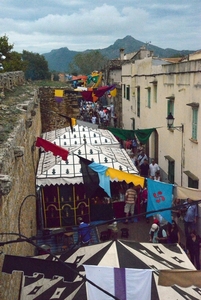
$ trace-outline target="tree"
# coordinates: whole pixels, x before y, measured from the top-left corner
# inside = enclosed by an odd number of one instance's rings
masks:
[[[74,74],[85,74],[85,75],[89,74],[94,71],[99,71],[103,68],[107,61],[107,59],[98,51],[96,50],[94,51],[82,53],[77,54],[73,59],[73,60],[69,65],[69,73]]]
[[[12,51],[12,50],[14,46],[13,44],[9,44],[8,38],[5,34],[3,37],[0,37],[0,63],[1,63],[3,67],[2,72],[17,71],[22,70],[24,71],[26,67],[26,64],[22,61],[21,56],[21,54],[14,51]],[[5,57],[6,58],[2,60],[1,57]]]
[[[25,72],[25,77],[26,79],[37,80],[49,79],[50,77],[50,73],[48,68],[48,64],[43,55],[41,55],[37,53],[30,52],[25,50],[23,50],[22,57],[23,61],[26,62],[27,66],[27,68]]]

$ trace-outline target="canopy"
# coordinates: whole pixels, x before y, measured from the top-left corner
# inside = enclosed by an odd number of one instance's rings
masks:
[[[94,129],[77,125],[73,129],[73,133],[71,133],[70,127],[49,132],[43,134],[43,138],[52,142],[69,151],[69,153],[67,161],[62,161],[60,157],[56,157],[50,152],[41,153],[36,178],[36,184],[40,186],[62,184],[78,184],[83,183],[83,179],[78,155],[87,159],[114,169],[133,174],[138,174],[138,170],[134,165],[132,161],[124,149],[119,148],[120,145],[116,138],[108,130]],[[118,181],[116,177],[110,180]]]
[[[168,287],[158,285],[158,281],[160,270],[178,269],[182,271],[187,270],[195,270],[195,268],[181,247],[177,244],[169,244],[165,245],[161,244],[141,243],[130,241],[124,241],[119,240],[115,241],[110,241],[80,248],[71,252],[71,251],[60,256],[61,260],[66,263],[77,263],[76,271],[85,276],[85,271],[83,265],[88,265],[114,267],[121,268],[144,269],[153,269],[153,274],[151,300],[188,299],[200,299],[200,290],[194,286],[186,287],[182,287],[175,285]],[[23,278],[21,299],[27,299],[28,295],[34,292],[35,299],[53,299],[56,294],[58,299],[87,299],[84,280],[78,275],[73,282],[65,282],[62,277],[56,276],[50,280],[48,274],[46,274],[45,279],[42,274],[34,274],[34,266],[32,263],[32,271],[33,277],[30,276],[31,257],[30,259],[29,270],[29,277],[24,276]],[[38,258],[47,260],[47,263],[52,260],[51,255],[46,255]],[[26,269],[26,265],[22,267]],[[26,274],[26,270],[23,272]]]

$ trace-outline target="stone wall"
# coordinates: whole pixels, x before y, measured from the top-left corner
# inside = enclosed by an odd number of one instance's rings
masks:
[[[14,72],[10,72],[0,73],[0,82],[1,96],[5,96],[4,94],[5,90],[12,90],[15,86],[23,84],[25,81],[24,72],[22,71],[18,71]]]
[[[19,234],[19,228],[21,233],[27,237],[36,236],[36,197],[31,195],[35,195],[35,176],[37,168],[38,156],[39,151],[34,146],[36,137],[40,135],[41,131],[41,121],[40,108],[37,91],[33,91],[33,95],[29,94],[29,98],[22,108],[18,123],[14,130],[5,143],[0,144],[0,220],[0,233],[7,233],[0,236],[0,241],[6,242],[11,240],[15,240],[20,236],[9,234],[12,233]],[[15,273],[11,275],[0,272],[0,300],[14,299],[18,299],[21,277],[21,273]],[[7,244],[1,247],[0,264],[1,269],[5,254],[25,256],[35,254],[35,248],[26,242],[20,242],[22,243]],[[21,209],[21,215],[19,213]]]
[[[77,97],[77,92],[76,94],[72,91],[64,88],[64,95],[63,99],[64,100],[59,103],[55,101],[54,92],[55,92],[55,88],[45,87],[39,89],[39,93],[41,112],[42,132],[47,132],[52,130],[69,126],[69,122],[64,118],[58,115],[58,113],[71,117],[75,118],[80,115],[79,114],[79,109]]]
[[[71,91],[67,91],[61,104],[56,102],[54,96],[54,88],[45,87],[33,91],[33,95],[27,95],[27,102],[17,105],[21,112],[18,124],[15,129],[4,144],[0,144],[0,216],[1,220],[0,225],[0,233],[7,233],[0,237],[0,241],[6,241],[15,240],[20,236],[7,234],[10,233],[15,233],[19,234],[19,228],[21,234],[27,237],[31,237],[36,235],[37,225],[36,214],[36,210],[38,202],[35,196],[36,191],[35,180],[39,156],[39,149],[35,147],[36,136],[40,136],[41,132],[45,132],[64,127],[69,125],[65,118],[59,116],[58,113],[76,118],[79,114],[79,109],[77,99],[77,95]],[[15,272],[11,275],[0,272],[0,300],[19,299],[21,278],[22,274],[19,272]],[[5,254],[12,255],[27,256],[31,256],[35,254],[35,247],[25,242],[4,245],[0,250],[0,269],[2,266]]]

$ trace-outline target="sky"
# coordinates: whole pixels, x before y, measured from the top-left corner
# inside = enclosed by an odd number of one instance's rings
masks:
[[[0,37],[7,35],[10,44],[14,44],[14,51],[21,52],[25,50],[32,52],[41,54],[50,52],[51,50],[66,47],[70,50],[79,51],[83,51],[89,49],[101,49],[106,48],[113,44],[118,39],[122,39],[128,35],[144,43],[150,43],[161,48],[172,48],[178,50],[192,50],[196,51],[201,49],[201,0],[171,0],[167,1],[163,0],[109,0],[107,1],[97,0],[11,0],[0,0]]]

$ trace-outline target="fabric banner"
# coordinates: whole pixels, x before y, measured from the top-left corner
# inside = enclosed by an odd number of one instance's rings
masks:
[[[66,161],[69,153],[67,150],[50,142],[39,137],[37,137],[36,143],[36,147],[42,147],[47,153],[48,151],[52,152],[54,156],[61,156],[62,158],[62,160]]]
[[[63,96],[64,92],[63,90],[55,90],[54,96],[55,94],[55,100],[59,103],[63,100]]]
[[[128,173],[118,170],[112,168],[108,168],[106,171],[106,176],[108,176],[112,179],[118,179],[118,181],[127,181],[125,182],[130,183],[132,182],[135,186],[139,186],[139,185],[143,188],[144,186],[145,178],[137,175]]]
[[[172,200],[173,185],[162,182],[155,181],[151,179],[147,179],[147,188],[148,192],[147,207],[147,212],[154,211],[156,211],[162,209],[170,208],[172,205]],[[171,213],[171,209],[167,210],[165,210],[158,213],[165,219],[165,220],[171,223],[172,223]],[[149,216],[156,214],[156,212],[146,215]]]
[[[152,274],[152,270],[148,269],[143,270],[141,269],[117,268],[109,267],[104,267],[85,265],[84,266],[86,273],[86,278],[91,281],[104,290],[110,294],[109,295],[100,290],[96,287],[87,282],[86,286],[87,292],[87,299],[90,300],[110,300],[112,299],[110,295],[118,299],[125,300],[141,299],[146,300],[151,300],[151,292]]]
[[[106,128],[113,133],[113,135],[117,136],[118,137],[123,140],[133,139],[136,135],[138,139],[142,144],[146,144],[152,132],[156,130],[156,128],[143,129],[133,130],[128,130],[116,128],[110,127]]]
[[[87,101],[93,101],[93,97],[96,97],[97,99],[101,97],[108,91],[114,87],[114,85],[110,85],[112,86],[104,86],[97,88],[92,89],[94,90],[88,91],[90,90],[86,91],[82,91],[81,94],[83,98]]]
[[[89,166],[91,169],[98,173],[99,179],[99,186],[104,189],[104,191],[109,195],[107,196],[111,197],[110,180],[110,177],[105,175],[105,173],[108,168],[108,167],[105,166],[94,162],[92,162]]]
[[[181,287],[186,287],[195,286],[201,288],[201,271],[194,270],[196,271],[188,270],[161,270],[159,273],[159,278],[158,285],[165,286],[170,286],[177,285]]]
[[[64,117],[67,121],[68,119],[68,121],[70,124],[71,131],[73,134],[73,128],[76,124],[77,126],[77,120],[74,118],[69,117],[62,114],[58,113],[59,116]]]
[[[91,169],[89,166],[92,162],[80,156],[77,156],[80,158],[81,170],[83,178],[86,194],[89,198],[95,195],[95,193],[99,186],[99,178],[98,173]]]
[[[189,198],[195,201],[201,200],[201,190],[191,188],[176,186],[174,188],[174,196],[179,199],[185,199]]]

